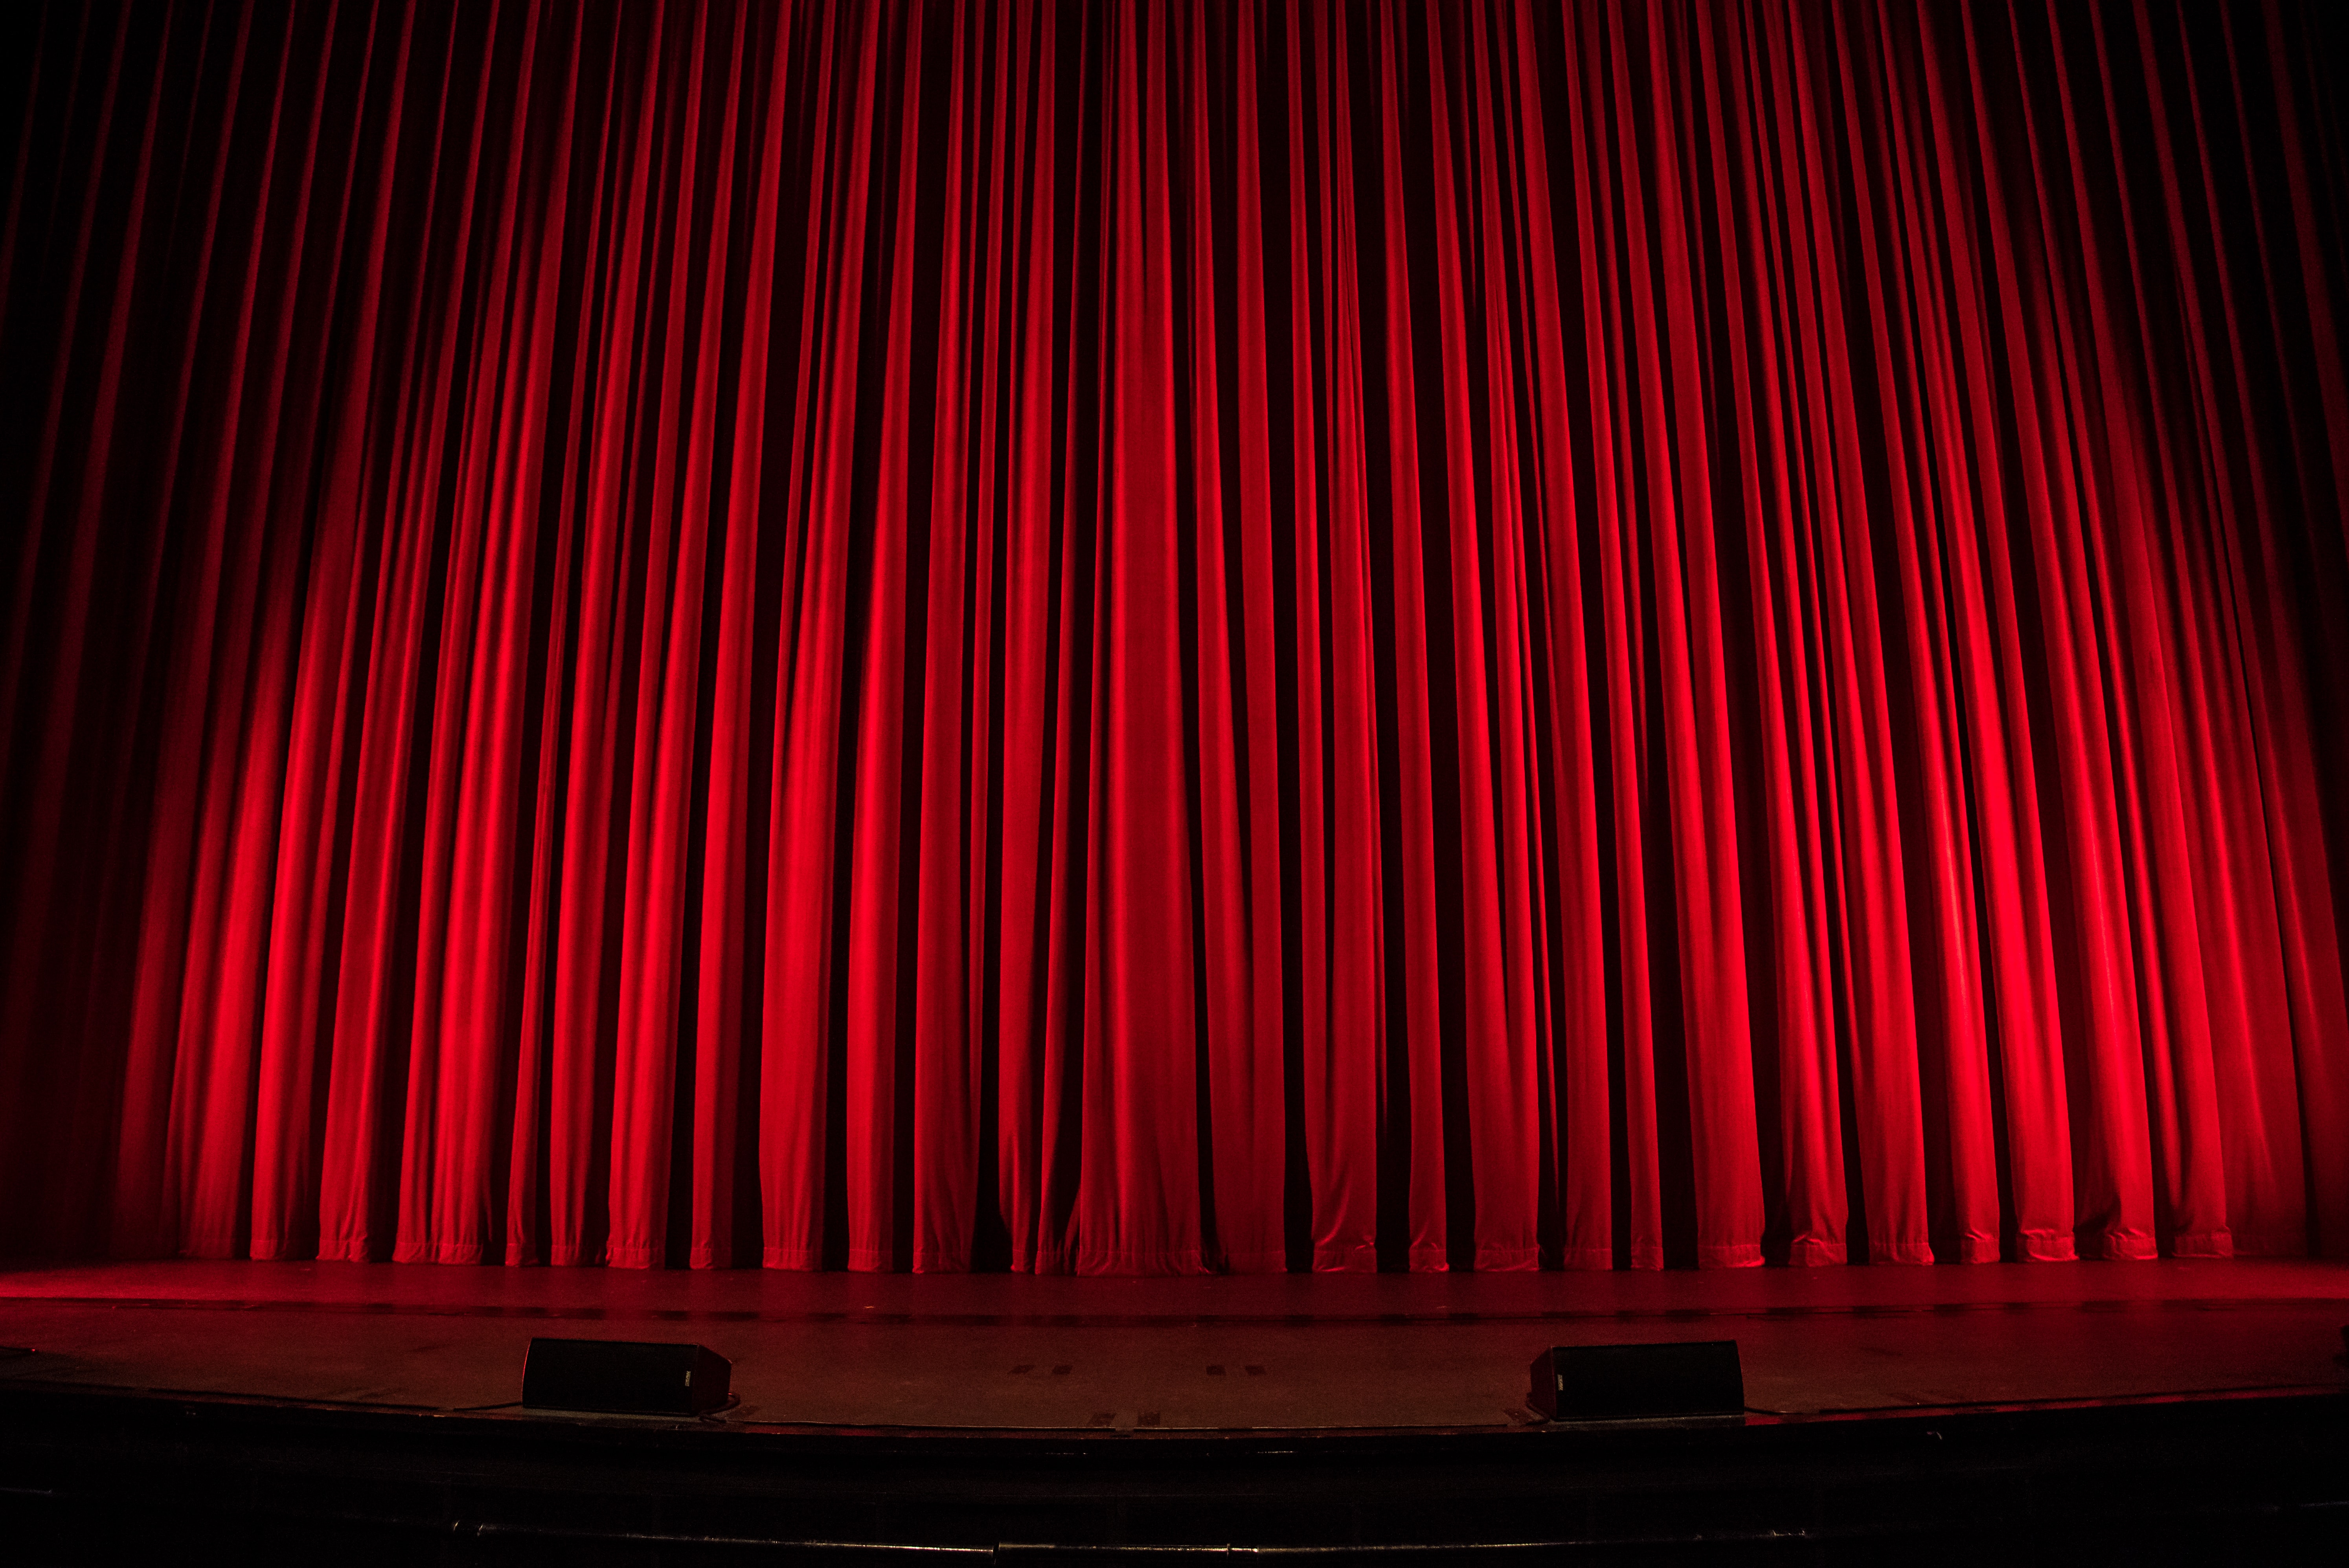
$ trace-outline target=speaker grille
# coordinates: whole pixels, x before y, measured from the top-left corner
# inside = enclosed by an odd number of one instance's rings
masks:
[[[682,1344],[533,1338],[525,1365],[522,1404],[527,1407],[614,1413],[698,1416],[723,1407],[730,1397],[730,1363],[703,1346]]]
[[[1594,1420],[1742,1415],[1744,1406],[1742,1371],[1735,1341],[1720,1341],[1556,1347],[1547,1350],[1533,1363],[1530,1403],[1552,1420]]]

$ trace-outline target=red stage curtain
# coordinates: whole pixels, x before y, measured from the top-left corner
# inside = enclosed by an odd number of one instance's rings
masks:
[[[733,5],[702,0],[57,4],[7,43],[0,681],[6,989],[0,1004],[1,1241],[16,1251],[1100,1272],[1706,1264],[2349,1251],[2349,1047],[2341,920],[2349,877],[2349,424],[2339,59],[2294,7],[2191,4]]]

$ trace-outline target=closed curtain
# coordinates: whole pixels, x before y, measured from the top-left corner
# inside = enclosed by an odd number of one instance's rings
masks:
[[[7,23],[0,258],[0,1241],[15,1251],[1088,1272],[1794,1264],[2349,1251],[2349,1032],[2341,919],[2349,881],[2349,391],[2339,59],[2311,5],[2021,3],[878,4],[62,0]]]

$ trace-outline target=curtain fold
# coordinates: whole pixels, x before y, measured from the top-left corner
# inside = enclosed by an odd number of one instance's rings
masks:
[[[2344,146],[2329,37],[2296,6],[2168,4],[838,4],[692,0],[63,5],[16,24],[0,250],[1,743],[0,1248],[56,1253],[1142,1273],[2349,1253],[2349,587]]]

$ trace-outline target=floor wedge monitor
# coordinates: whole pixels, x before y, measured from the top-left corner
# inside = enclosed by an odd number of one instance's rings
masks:
[[[1608,1420],[1742,1415],[1744,1408],[1743,1377],[1736,1342],[1714,1341],[1549,1347],[1532,1365],[1530,1404],[1552,1421]]]
[[[730,1362],[700,1345],[686,1344],[533,1338],[526,1359],[522,1403],[526,1407],[625,1414],[700,1416],[726,1406],[730,1397]]]

